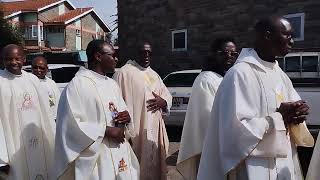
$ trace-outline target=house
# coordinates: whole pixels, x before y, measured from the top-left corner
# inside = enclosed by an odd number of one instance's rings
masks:
[[[253,27],[257,20],[266,16],[276,14],[285,16],[292,24],[295,30],[294,35],[296,51],[320,51],[320,37],[317,32],[320,32],[320,1],[316,0],[294,0],[290,1],[286,0],[266,0],[254,1],[228,0],[230,1],[218,0],[214,1],[210,0],[150,0],[146,1],[126,0],[118,1],[118,29],[120,56],[120,60],[125,61],[130,58],[132,54],[137,41],[143,39],[149,40],[153,45],[153,68],[163,75],[176,70],[200,68],[202,61],[205,57],[209,49],[209,45],[213,39],[223,34],[232,34],[236,39],[240,47],[247,47],[252,46],[254,36],[253,31]]]
[[[66,51],[82,50],[86,49],[88,43],[95,38],[105,38],[110,31],[108,27],[99,16],[92,7],[80,8],[76,8],[67,0],[23,0],[25,1],[5,2],[1,2],[1,6],[7,20],[13,24],[21,27],[24,32],[24,42],[25,48],[28,52],[49,51],[61,51],[68,50]]]

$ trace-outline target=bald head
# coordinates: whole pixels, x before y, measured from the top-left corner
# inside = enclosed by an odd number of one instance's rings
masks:
[[[32,64],[33,65],[37,64],[38,63],[42,63],[46,65],[47,65],[47,60],[42,56],[37,56],[37,57],[33,59]]]
[[[15,44],[10,44],[6,46],[2,49],[2,54],[4,58],[8,53],[15,51],[17,52],[22,56],[24,56],[24,52],[22,47]]]
[[[32,73],[35,75],[40,79],[44,79],[47,73],[48,69],[47,60],[43,57],[41,56],[37,56],[39,57],[34,58],[32,62]]]
[[[288,20],[280,16],[270,16],[270,17],[262,19],[256,23],[255,28],[256,33],[260,33],[273,32],[279,31],[284,27],[289,28],[289,25],[291,29],[291,25]]]
[[[152,48],[151,44],[147,41],[142,41],[136,46],[138,47],[136,61],[138,64],[145,68],[149,67],[152,59]]]
[[[291,25],[289,21],[286,19],[282,17],[278,16],[272,16],[264,19],[262,19],[255,25],[256,37],[256,45],[260,51],[264,51],[264,54],[268,54],[267,56],[273,57],[274,56],[283,56],[287,54],[291,49],[293,45],[293,41],[292,36],[293,30]]]
[[[18,75],[22,74],[22,70],[21,72],[22,67],[25,62],[25,55],[22,47],[14,44],[10,44],[6,46],[5,46],[2,51],[3,61],[4,66],[7,70],[13,74]]]

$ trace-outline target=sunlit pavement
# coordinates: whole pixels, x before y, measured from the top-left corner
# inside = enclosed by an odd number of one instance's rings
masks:
[[[167,131],[169,138],[170,141],[168,159],[167,157],[168,173],[168,180],[183,180],[183,179],[176,169],[176,164],[180,142],[181,133],[182,129],[181,127],[167,127]]]

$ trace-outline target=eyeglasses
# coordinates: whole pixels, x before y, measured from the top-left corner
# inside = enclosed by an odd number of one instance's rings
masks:
[[[239,53],[236,51],[231,51],[226,50],[222,51],[218,51],[216,52],[222,55],[229,55],[233,57],[238,57]]]
[[[113,57],[114,58],[116,58],[116,53],[110,54],[112,53],[106,52],[98,52],[103,55],[106,54]]]

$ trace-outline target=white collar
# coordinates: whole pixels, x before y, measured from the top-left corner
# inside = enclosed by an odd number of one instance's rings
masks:
[[[261,59],[258,55],[256,51],[252,48],[243,48],[236,62],[237,63],[245,62],[246,63],[252,64],[260,68],[261,69],[266,72],[268,68],[269,69],[274,69],[278,67],[278,63],[277,61],[273,62],[268,62]]]
[[[100,74],[96,72],[91,70],[84,67],[80,67],[80,68],[76,75],[78,75],[90,78],[91,79],[96,79],[107,80],[108,78],[107,76],[103,75]]]
[[[128,60],[127,64],[131,64],[131,65],[135,66],[142,71],[148,70],[150,67],[150,66],[146,68],[141,66],[141,65],[134,60]]]
[[[22,74],[18,75],[14,74],[10,72],[6,69],[4,69],[4,72],[9,76],[16,78],[22,77],[24,73],[23,69],[22,71],[21,69]]]

